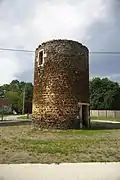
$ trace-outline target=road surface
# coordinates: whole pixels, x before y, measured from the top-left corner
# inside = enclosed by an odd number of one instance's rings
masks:
[[[9,116],[4,116],[3,119],[6,120],[15,120],[20,116],[18,115],[11,115]],[[1,121],[1,116],[0,119]]]
[[[94,121],[97,122],[110,123],[117,124],[115,123],[120,124],[120,122],[118,121],[116,121],[112,120],[114,121],[110,120],[111,121],[107,120],[100,120],[96,119],[98,120],[91,120],[93,123]]]

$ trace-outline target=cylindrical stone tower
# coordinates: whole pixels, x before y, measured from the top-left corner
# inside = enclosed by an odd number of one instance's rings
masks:
[[[34,81],[33,102],[32,117],[33,121],[39,128],[43,129],[47,129],[51,128],[55,129],[59,129],[80,128],[80,123],[82,120],[82,124],[86,126],[88,125],[89,109],[88,107],[89,103],[89,52],[87,48],[78,42],[70,40],[53,40],[44,43],[37,48],[35,54],[35,60]]]

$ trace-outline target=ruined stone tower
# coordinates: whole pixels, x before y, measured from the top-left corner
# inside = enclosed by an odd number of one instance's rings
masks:
[[[43,43],[36,49],[35,56],[34,84],[33,100],[33,104],[32,117],[33,121],[38,127],[47,129],[51,128],[55,129],[59,129],[80,128],[80,118],[85,126],[89,125],[88,124],[89,110],[88,111],[89,99],[89,52],[87,48],[78,42],[70,40],[54,40]]]

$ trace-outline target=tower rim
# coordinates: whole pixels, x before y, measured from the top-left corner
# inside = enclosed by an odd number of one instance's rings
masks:
[[[38,46],[36,49],[36,51],[42,47],[43,46],[50,43],[50,44],[53,43],[60,42],[58,43],[62,42],[61,43],[65,42],[66,43],[79,44],[81,47],[85,49],[89,52],[89,48],[88,50],[87,46],[83,45],[83,44],[76,40],[68,39],[50,39],[52,40],[44,41],[39,45]]]

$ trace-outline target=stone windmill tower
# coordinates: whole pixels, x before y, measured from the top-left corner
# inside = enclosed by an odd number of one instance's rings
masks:
[[[83,124],[87,127],[89,123],[89,63],[89,52],[87,48],[78,42],[70,40],[53,40],[41,44],[36,50],[35,55],[34,83],[33,101],[32,118],[34,123],[39,127],[45,129],[53,128],[54,129],[63,129],[76,128],[80,128],[81,119]]]

